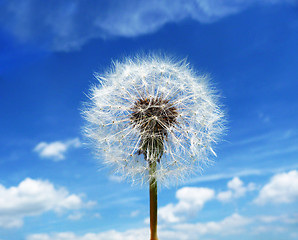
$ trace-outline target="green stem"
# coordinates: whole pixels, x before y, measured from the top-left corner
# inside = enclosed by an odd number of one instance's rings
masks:
[[[158,240],[157,233],[157,182],[155,177],[151,177],[154,176],[155,175],[156,169],[156,161],[152,162],[149,162],[150,171],[150,175],[151,175],[149,186],[150,196],[150,224],[151,236],[150,240]]]

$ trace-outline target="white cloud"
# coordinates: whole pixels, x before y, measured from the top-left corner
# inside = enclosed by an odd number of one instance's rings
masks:
[[[202,236],[227,235],[239,234],[245,232],[245,227],[252,223],[251,219],[241,216],[238,214],[234,214],[220,221],[216,222],[215,221],[203,223],[183,224],[173,225],[168,228],[166,227],[160,227],[158,233],[160,239],[167,240],[193,240],[198,238],[203,239]],[[84,235],[80,236],[73,233],[68,232],[64,233],[44,234],[33,234],[28,236],[26,240],[133,240],[148,239],[150,235],[149,228],[144,228],[140,229],[131,229],[123,232],[119,232],[114,230],[98,233],[88,233]]]
[[[258,196],[254,201],[256,204],[261,205],[268,203],[273,203],[277,204],[282,203],[290,203],[298,200],[298,171],[294,170],[287,173],[276,174],[276,175],[272,177],[268,184],[265,185],[260,191]]]
[[[298,238],[298,232],[293,232],[295,233],[291,233],[290,236],[291,238],[296,239]]]
[[[130,214],[131,217],[137,217],[140,213],[140,211],[138,210],[134,210],[136,211],[132,211]]]
[[[256,234],[270,233],[275,232],[275,233],[286,232],[291,235],[294,232],[288,231],[293,228],[293,226],[289,228],[285,225],[280,225],[280,223],[286,223],[285,219],[289,219],[289,216],[264,216],[248,217],[242,216],[237,213],[232,214],[219,221],[214,221],[190,223],[167,224],[159,225],[158,230],[158,235],[160,239],[167,240],[191,240],[198,239],[202,240],[219,239],[230,239],[225,236],[237,235],[241,238],[243,235],[247,236],[251,236],[251,239],[254,239]],[[70,232],[47,234],[33,234],[28,236],[25,240],[132,240],[149,239],[150,234],[149,232],[149,228],[143,228],[139,229],[132,229],[122,232],[114,230],[98,233],[87,233],[84,235],[76,235]],[[296,221],[292,221],[291,224],[297,224],[297,216],[293,215]],[[274,225],[268,225],[273,222],[278,222]]]
[[[278,216],[263,215],[257,216],[255,218],[256,220],[264,223],[268,223],[277,222],[277,221],[281,223],[290,224],[297,224],[298,222],[298,213],[294,213],[290,214],[285,214]]]
[[[260,119],[263,123],[270,123],[271,119],[269,116],[262,112],[258,112],[260,113],[258,114]]]
[[[110,181],[120,183],[118,182],[122,182],[124,180],[123,177],[115,175],[110,175],[109,178]]]
[[[227,186],[229,190],[222,192],[221,192],[217,194],[217,198],[218,200],[223,202],[227,202],[235,198],[243,197],[246,193],[246,192],[250,191],[255,190],[255,185],[252,183],[250,183],[246,186],[244,186],[243,182],[238,177],[234,177],[233,179],[228,182]]]
[[[254,234],[259,234],[269,232],[273,233],[277,233],[286,232],[288,229],[284,227],[280,226],[270,226],[266,225],[264,226],[260,225],[262,226],[257,226],[252,230]]]
[[[242,170],[244,169],[239,169],[233,172],[224,173],[209,175],[207,175],[196,177],[186,182],[191,183],[193,183],[208,182],[231,178],[235,176],[241,177],[243,176],[262,175],[264,171],[264,169],[260,170],[261,169],[248,169]],[[270,172],[275,171],[275,169],[268,169],[270,170],[266,172]]]
[[[218,193],[217,198],[219,201],[226,202],[230,201],[233,197],[233,195],[232,191],[228,190],[229,191],[226,191]]]
[[[48,181],[29,179],[31,178],[27,178],[18,185],[19,186],[7,188],[0,184],[0,227],[8,228],[19,227],[23,226],[23,218],[29,216],[36,216],[48,211],[54,211],[58,213],[68,210],[78,209],[89,206],[89,204],[83,202],[80,196],[74,194],[70,194],[65,188],[55,188],[53,184]]]
[[[46,142],[40,142],[33,150],[38,153],[40,157],[52,159],[52,160],[57,161],[63,160],[65,158],[65,154],[69,149],[70,148],[77,148],[81,146],[81,142],[80,142],[79,138],[75,138],[65,141],[57,141],[48,143]]]
[[[166,0],[162,1],[154,0],[149,1],[143,0],[117,0],[112,3],[107,2],[104,4],[100,1],[82,1],[78,0],[68,1],[61,1],[57,0],[52,4],[41,4],[39,0],[23,0],[21,4],[18,0],[7,0],[1,5],[0,14],[0,25],[6,30],[12,33],[19,39],[23,41],[31,41],[55,51],[66,51],[78,49],[88,41],[95,38],[107,38],[113,36],[121,36],[130,37],[155,32],[167,23],[174,22],[178,22],[184,19],[189,18],[204,23],[209,23],[229,15],[237,13],[255,4],[261,2],[256,0],[249,1],[245,0],[229,0],[225,1],[219,0]],[[262,0],[262,4],[294,3],[296,0]]]
[[[81,219],[83,215],[82,213],[78,212],[76,213],[70,214],[68,217],[68,219],[75,221]]]
[[[257,219],[262,222],[267,223],[271,223],[276,221],[280,218],[277,216],[264,215],[262,216],[258,216]]]
[[[193,236],[210,234],[213,235],[230,235],[240,233],[244,231],[243,227],[251,223],[252,221],[251,219],[241,216],[236,213],[232,215],[228,217],[227,217],[221,221],[217,222],[213,221],[205,223],[185,224],[181,224],[176,226],[175,228],[185,233],[187,232],[191,234]],[[191,239],[190,237],[186,239]]]
[[[120,232],[113,230],[108,231],[100,233],[88,233],[84,235],[80,236],[76,235],[75,234],[71,232],[67,232],[50,234],[34,234],[30,235],[25,239],[28,240],[135,240],[148,239],[149,234],[149,230],[147,228],[145,229],[132,229],[124,232]]]
[[[161,221],[169,222],[174,223],[182,221],[187,217],[196,215],[199,210],[203,208],[204,204],[214,198],[214,190],[207,188],[186,187],[179,189],[176,193],[176,198],[179,200],[177,204],[173,204],[171,203],[163,207],[158,210],[159,217]]]

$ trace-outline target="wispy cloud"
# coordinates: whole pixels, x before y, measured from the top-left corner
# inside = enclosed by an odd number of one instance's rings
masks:
[[[208,182],[232,178],[236,176],[239,177],[247,176],[258,175],[264,174],[264,171],[260,169],[241,169],[231,172],[222,173],[209,175],[204,175],[190,179],[187,183],[193,183]]]
[[[83,215],[83,213],[77,212],[76,213],[70,214],[68,217],[69,220],[71,220],[75,221],[81,219]]]
[[[282,129],[284,130],[272,131],[268,132],[264,134],[258,135],[254,135],[250,137],[246,138],[242,138],[236,139],[225,147],[232,149],[228,156],[228,161],[239,161],[244,162],[249,160],[251,164],[251,160],[258,162],[261,160],[265,159],[281,157],[285,158],[285,155],[292,155],[298,152],[298,148],[297,144],[298,140],[298,131],[295,129]],[[296,162],[296,159],[292,159],[291,162]],[[248,136],[248,133],[244,134]],[[288,163],[290,160],[288,158]]]
[[[298,213],[294,213],[290,214],[286,214],[278,216],[268,215],[263,215],[257,216],[256,215],[255,220],[266,223],[279,222],[289,224],[294,224],[298,223]]]
[[[66,141],[57,141],[48,143],[46,142],[40,142],[33,150],[38,153],[41,158],[48,158],[55,161],[59,161],[65,159],[65,154],[69,149],[70,148],[77,148],[81,146],[81,142],[78,138],[74,138]]]
[[[186,184],[191,184],[203,182],[209,182],[221,180],[228,179],[235,177],[257,176],[259,176],[273,174],[291,170],[296,169],[298,168],[298,164],[293,164],[295,165],[288,165],[280,167],[271,168],[253,169],[236,169],[233,171],[222,173],[208,175],[204,175],[196,177],[193,178],[186,182]]]
[[[63,1],[57,0],[45,3],[37,0],[23,0],[21,3],[17,0],[6,0],[1,5],[0,16],[0,23],[5,30],[10,32],[22,41],[28,41],[33,42],[55,51],[68,51],[78,49],[91,39],[100,38],[106,38],[117,36],[132,37],[155,32],[167,23],[174,22],[178,22],[184,19],[189,18],[202,23],[209,23],[230,15],[237,13],[261,1],[233,0],[224,1],[218,0],[180,0],[174,1],[168,0],[162,1],[154,0],[150,1],[142,0],[90,1],[81,1],[77,0],[69,1]],[[296,0],[262,0],[261,4],[294,3]]]
[[[7,188],[0,184],[0,227],[7,228],[21,227],[23,224],[23,217],[36,216],[48,211],[53,211],[58,213],[69,210],[74,210],[88,207],[94,203],[92,202],[84,203],[80,196],[75,194],[71,194],[64,188],[56,188],[53,184],[48,181],[40,180],[36,180],[29,178],[25,178],[18,186]]]
[[[245,146],[258,145],[263,143],[265,142],[263,141],[272,143],[281,142],[292,142],[297,140],[298,138],[298,131],[295,129],[284,129],[282,130],[278,130],[272,131],[265,133],[251,136],[247,138],[242,138],[242,137],[233,141],[230,145],[226,145],[232,147],[238,146],[236,147]],[[250,130],[243,132],[242,135],[250,136],[249,132]]]
[[[136,211],[132,211],[130,214],[130,217],[137,217],[140,213],[140,211],[138,210],[134,210]]]
[[[241,139],[240,137],[227,145],[228,153],[225,159],[220,160],[223,162],[233,162],[233,171],[224,170],[219,173],[211,174],[209,175],[205,173],[200,176],[196,176],[186,181],[185,184],[216,181],[236,177],[256,176],[274,174],[295,169],[297,169],[298,165],[295,157],[298,152],[298,131],[295,129],[284,129],[286,130],[271,131],[264,134],[256,135],[246,138]],[[273,164],[269,164],[266,168],[261,164],[261,160],[270,160],[272,159],[279,159]],[[235,162],[242,162],[242,165],[237,167],[236,169]],[[287,161],[283,160],[287,158]]]
[[[110,181],[120,183],[118,182],[122,182],[124,180],[123,177],[115,175],[110,175],[109,178]]]

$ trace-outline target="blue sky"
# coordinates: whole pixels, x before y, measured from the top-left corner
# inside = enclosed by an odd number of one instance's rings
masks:
[[[139,53],[162,52],[179,58],[186,58],[199,73],[209,73],[213,83],[221,92],[221,100],[227,113],[227,133],[222,142],[216,146],[217,157],[212,165],[205,167],[202,173],[175,187],[159,189],[159,235],[161,240],[176,239],[180,240],[251,239],[261,240],[266,239],[279,240],[298,238],[298,75],[298,10],[297,0],[269,0],[255,1],[236,0],[142,1],[52,1],[47,3],[36,0],[5,0],[0,2],[0,108],[0,239],[51,240],[132,240],[149,239],[148,210],[148,188],[123,183],[95,158],[82,137],[81,129],[84,124],[80,110],[91,85],[96,83],[93,72],[103,72],[111,66],[111,61]]]

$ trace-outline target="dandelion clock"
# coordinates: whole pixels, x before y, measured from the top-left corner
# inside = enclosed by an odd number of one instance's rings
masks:
[[[223,119],[224,115],[217,101],[217,96],[214,89],[210,87],[207,77],[197,75],[186,61],[175,61],[170,58],[152,55],[143,57],[128,58],[121,62],[114,62],[112,67],[107,73],[95,75],[100,83],[91,88],[89,96],[90,100],[83,111],[83,115],[86,120],[86,124],[84,128],[84,134],[91,140],[99,159],[112,168],[116,174],[128,179],[134,183],[149,184],[150,196],[150,218],[151,240],[157,240],[157,184],[165,184],[176,183],[188,176],[199,171],[206,162],[214,155],[213,146],[217,141],[223,130]]]

